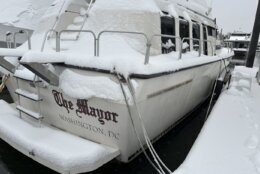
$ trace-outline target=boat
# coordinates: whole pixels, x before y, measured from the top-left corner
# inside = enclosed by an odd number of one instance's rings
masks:
[[[144,0],[118,0],[112,1],[102,0],[90,1],[80,0],[61,0],[54,3],[42,18],[38,27],[26,43],[15,49],[0,49],[0,64],[4,69],[2,73],[9,76],[6,84],[19,112],[14,111],[2,101],[0,106],[9,111],[0,110],[1,117],[0,122],[0,137],[15,148],[36,161],[60,173],[77,173],[93,171],[114,158],[127,164],[147,148],[154,154],[154,159],[158,158],[155,153],[152,144],[182,120],[200,104],[208,98],[216,80],[225,69],[233,55],[231,49],[224,48],[216,50],[217,25],[215,20],[211,18],[211,10],[206,2],[194,0],[187,2],[180,1]]]
[[[246,58],[249,47],[249,44],[251,40],[251,33],[247,33],[240,31],[234,31],[234,32],[230,34],[229,38],[224,41],[231,43],[232,43],[234,54],[235,54],[231,62],[232,64],[237,65],[245,65],[246,63]]]

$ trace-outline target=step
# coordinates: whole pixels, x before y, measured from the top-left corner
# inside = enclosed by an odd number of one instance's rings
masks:
[[[20,89],[18,89],[14,92],[17,94],[26,98],[30,99],[34,101],[42,101],[42,100],[38,95],[28,91]]]
[[[37,119],[35,120],[39,120],[43,118],[43,116],[39,113],[32,111],[23,107],[19,105],[18,106],[17,104],[16,109],[26,114],[32,118]]]
[[[39,80],[34,80],[34,78],[30,77],[23,76],[17,73],[16,73],[12,76],[14,77],[21,80],[29,82],[41,83],[43,81]]]
[[[39,77],[48,83],[54,86],[59,86],[59,76],[55,73],[49,70],[47,67],[40,63],[21,63],[22,65]]]
[[[5,102],[0,99],[0,113],[1,117],[0,122],[0,138],[25,155],[42,164],[60,173],[73,174],[93,171],[115,158],[120,154],[119,149],[93,142],[54,128],[54,127],[43,124],[41,127],[36,127],[19,118],[18,112]]]

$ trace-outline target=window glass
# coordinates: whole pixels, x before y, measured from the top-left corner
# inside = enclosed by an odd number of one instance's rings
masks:
[[[193,23],[193,38],[196,39],[200,39],[200,25],[196,23]],[[193,43],[193,49],[197,51],[199,50],[199,41],[198,40],[194,40]]]
[[[166,16],[162,16],[164,17],[161,17],[161,33],[165,35],[168,35],[175,36],[175,22],[174,18]],[[162,53],[165,54],[174,51],[176,51],[176,48],[175,43],[176,43],[174,38],[161,37],[162,43]]]

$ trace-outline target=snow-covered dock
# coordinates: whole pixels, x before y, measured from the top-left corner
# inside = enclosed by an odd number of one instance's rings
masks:
[[[192,149],[184,162],[173,174],[229,174],[233,173],[240,174],[260,174],[260,116],[259,118],[260,111],[260,87],[255,77],[258,69],[250,69],[243,67],[236,67],[233,73],[233,75],[229,89],[224,91],[217,102],[210,115]]]
[[[19,118],[18,112],[8,104],[2,100],[0,100],[0,133],[3,140],[10,144],[24,154],[28,156],[38,162],[49,167],[58,172],[67,174],[80,173],[87,171],[95,170],[96,169],[109,161],[119,155],[119,150],[103,145],[92,142],[59,130],[52,127],[42,125],[38,126],[34,126],[31,124],[26,122]]]

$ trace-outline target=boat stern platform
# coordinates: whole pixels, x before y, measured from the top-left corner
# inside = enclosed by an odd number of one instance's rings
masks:
[[[84,139],[68,133],[47,125],[41,124],[40,126],[36,126],[20,118],[18,112],[3,100],[0,100],[0,138],[25,155],[42,164],[60,173],[69,174],[73,174],[93,171],[116,157],[120,154],[119,149],[113,148]]]

